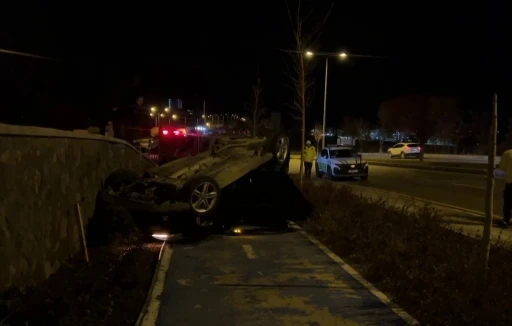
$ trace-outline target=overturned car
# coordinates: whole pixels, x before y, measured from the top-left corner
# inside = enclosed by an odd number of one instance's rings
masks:
[[[186,223],[190,222],[190,217],[199,218],[203,221],[207,221],[221,201],[221,194],[224,189],[233,185],[245,176],[255,171],[284,174],[288,172],[290,157],[289,137],[282,133],[274,133],[270,136],[262,138],[235,137],[237,138],[217,136],[211,138],[209,149],[195,155],[176,159],[167,163],[150,169],[141,177],[134,172],[127,170],[118,170],[111,174],[105,181],[101,196],[107,202],[117,205],[121,205],[129,210],[141,211],[171,220],[186,218]]]

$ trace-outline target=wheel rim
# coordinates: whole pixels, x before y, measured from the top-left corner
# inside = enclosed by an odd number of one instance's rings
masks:
[[[287,137],[282,137],[277,141],[276,148],[276,157],[278,162],[280,163],[284,163],[288,154],[288,142],[286,138]]]
[[[217,189],[215,185],[209,182],[204,182],[197,185],[191,194],[191,205],[193,210],[197,212],[202,213],[209,211],[213,208],[218,198],[218,194]]]

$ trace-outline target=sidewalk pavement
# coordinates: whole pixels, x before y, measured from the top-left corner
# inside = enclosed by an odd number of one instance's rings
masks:
[[[274,234],[243,233],[238,236],[213,236],[195,245],[175,245],[163,293],[157,322],[157,326],[182,325],[190,326],[217,325],[263,326],[338,325],[410,325],[415,321],[399,308],[390,305],[385,295],[365,283],[359,275],[326,248],[310,239],[300,229],[293,232]]]

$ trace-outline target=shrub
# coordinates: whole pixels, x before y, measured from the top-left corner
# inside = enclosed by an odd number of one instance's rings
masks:
[[[331,183],[307,183],[303,187],[304,197],[310,202],[314,210],[308,221],[304,225],[304,229],[347,260],[364,276],[383,291],[395,302],[418,319],[422,324],[437,325],[456,325],[460,324],[483,325],[512,325],[512,311],[509,299],[512,295],[512,284],[509,275],[512,252],[511,247],[505,243],[494,244],[491,250],[489,277],[485,288],[479,291],[475,263],[478,259],[478,239],[469,237],[443,222],[443,217],[434,209],[428,206],[397,208],[381,200],[377,201],[353,193],[349,188]]]

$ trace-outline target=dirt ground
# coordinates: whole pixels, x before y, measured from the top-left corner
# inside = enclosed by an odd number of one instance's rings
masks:
[[[89,253],[90,261],[89,266],[85,262],[84,256],[79,254],[74,259],[62,264],[61,268],[44,283],[23,293],[13,291],[3,295],[0,301],[0,326],[63,325],[83,326],[118,325],[133,325],[137,319],[145,301],[150,286],[157,261],[161,243],[143,242],[138,241],[134,244],[119,243],[91,249]]]

